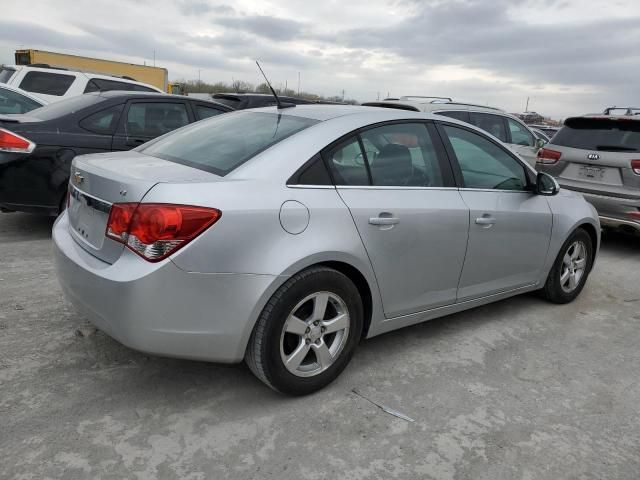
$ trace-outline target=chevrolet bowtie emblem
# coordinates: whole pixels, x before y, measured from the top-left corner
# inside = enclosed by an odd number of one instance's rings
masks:
[[[84,179],[84,176],[81,175],[80,172],[76,172],[75,171],[74,176],[75,183],[79,185],[83,183]]]

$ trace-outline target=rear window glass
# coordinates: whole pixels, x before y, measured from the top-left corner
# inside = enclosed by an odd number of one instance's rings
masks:
[[[75,80],[75,76],[63,74],[35,71],[31,71],[26,74],[20,84],[20,88],[29,92],[58,96],[63,96]]]
[[[97,95],[88,94],[79,96],[71,97],[42,107],[31,111],[30,115],[42,120],[49,120],[61,117],[65,115],[74,113],[85,108],[105,100],[104,98]]]
[[[563,146],[581,149],[599,151],[610,151],[633,152],[640,151],[640,121],[634,120],[621,120],[586,118],[567,119],[564,126],[553,138],[553,144]]]
[[[6,68],[0,68],[0,83],[6,83],[12,77],[16,70],[8,68],[4,67]]]
[[[224,176],[246,161],[280,141],[317,123],[317,120],[288,115],[257,112],[236,112],[238,113],[217,116],[194,124],[162,138],[138,150],[143,153]]]

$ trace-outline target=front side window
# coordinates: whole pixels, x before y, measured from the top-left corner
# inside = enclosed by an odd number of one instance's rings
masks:
[[[181,127],[188,124],[189,122],[186,106],[181,103],[170,103],[154,102],[144,103],[132,103],[127,114],[126,125],[126,133],[130,136],[134,136],[154,138]]]
[[[522,191],[527,190],[528,183],[524,167],[508,153],[490,140],[478,134],[461,128],[445,125],[444,130],[451,144],[461,170],[464,182],[464,187],[480,189],[515,190]]]
[[[110,135],[114,133],[121,112],[124,106],[121,104],[102,110],[91,115],[80,121],[80,126],[89,131],[100,134]]]
[[[29,92],[51,95],[58,96],[63,96],[68,90],[75,80],[75,76],[71,75],[38,71],[29,71],[24,77],[20,84],[19,88]]]
[[[470,115],[471,123],[481,129],[489,133],[503,142],[507,142],[507,134],[503,117],[491,114],[472,112]]]
[[[507,119],[511,136],[511,143],[513,144],[525,146],[534,146],[535,142],[533,135],[521,124],[511,118]]]
[[[417,123],[404,123],[387,125],[367,130],[361,134],[373,185],[378,186],[405,186],[438,187],[444,186],[437,153],[425,124]]]
[[[41,104],[25,96],[11,90],[0,88],[0,114],[22,114],[41,107]]]
[[[220,115],[201,121],[141,148],[140,152],[224,176],[259,153],[287,138],[317,123],[317,120],[297,116],[272,113],[243,111],[224,115]]]

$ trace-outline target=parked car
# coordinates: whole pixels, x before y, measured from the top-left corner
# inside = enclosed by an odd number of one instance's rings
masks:
[[[640,233],[640,116],[595,115],[568,118],[561,129],[539,153],[537,169],[554,176],[564,188],[582,193],[588,201],[594,205],[599,213],[602,226],[621,228],[630,232]]]
[[[346,106],[302,105],[292,108],[239,111],[206,120],[166,135],[130,152],[79,156],[73,160],[69,207],[54,224],[53,235],[57,274],[67,296],[97,327],[129,347],[161,355],[222,362],[245,361],[260,379],[281,393],[307,394],[328,384],[344,369],[362,337],[368,337],[537,289],[553,302],[571,302],[583,289],[598,249],[600,228],[595,210],[579,194],[560,190],[552,177],[537,172],[493,137],[468,124],[442,116],[404,110]]]
[[[549,142],[550,141],[550,137],[543,130],[536,128],[530,127],[530,130],[533,132],[537,139],[542,140],[545,144]]]
[[[0,115],[0,208],[6,211],[22,211],[52,215],[57,215],[63,207],[69,179],[71,161],[77,155],[90,153],[128,150],[170,131],[192,122],[232,110],[224,105],[172,95],[151,93],[111,91],[78,96],[34,110],[24,115]]]
[[[164,93],[154,86],[135,81],[134,79],[69,70],[61,68],[27,66],[1,65],[0,70],[0,82],[29,92],[48,103],[52,103],[67,98],[93,92],[114,90]]]
[[[552,139],[555,134],[559,131],[560,127],[553,126],[547,125],[541,124],[543,125],[532,124],[534,125],[528,125],[530,129],[535,130],[541,131],[550,139]]]
[[[271,106],[275,106],[276,102],[274,96],[270,94],[248,93],[220,93],[212,95],[212,99],[217,102],[222,103],[236,110],[264,107]],[[338,103],[320,100],[313,101],[297,97],[279,96],[280,102],[297,105],[304,104],[340,104]]]
[[[26,113],[37,108],[44,106],[47,102],[32,95],[25,91],[2,84],[0,84],[0,115],[5,114],[19,114]]]
[[[537,139],[529,127],[518,118],[498,108],[455,102],[449,97],[433,97],[403,96],[399,100],[368,102],[362,105],[369,106],[392,108],[426,112],[446,116],[472,124],[491,134],[503,142],[512,150],[528,162],[531,166],[535,166],[537,151],[543,146],[543,142]]]

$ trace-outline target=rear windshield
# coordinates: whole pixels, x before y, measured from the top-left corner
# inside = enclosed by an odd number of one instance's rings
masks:
[[[15,72],[15,69],[7,68],[8,67],[3,67],[1,68],[0,69],[0,83],[5,83],[12,77]]]
[[[71,97],[42,107],[31,111],[29,115],[45,121],[61,117],[65,115],[74,113],[89,106],[96,104],[104,100],[104,98],[97,95],[86,94],[86,95]]]
[[[240,105],[241,101],[239,98],[213,95],[213,100],[220,103],[235,109]]]
[[[573,118],[566,121],[565,126],[558,131],[553,138],[553,144],[557,145],[594,151],[631,152],[640,151],[640,121],[631,120],[590,118]]]
[[[244,111],[217,116],[194,124],[167,135],[139,150],[143,153],[224,176],[254,156],[286,138],[317,123],[317,120],[282,114]]]

